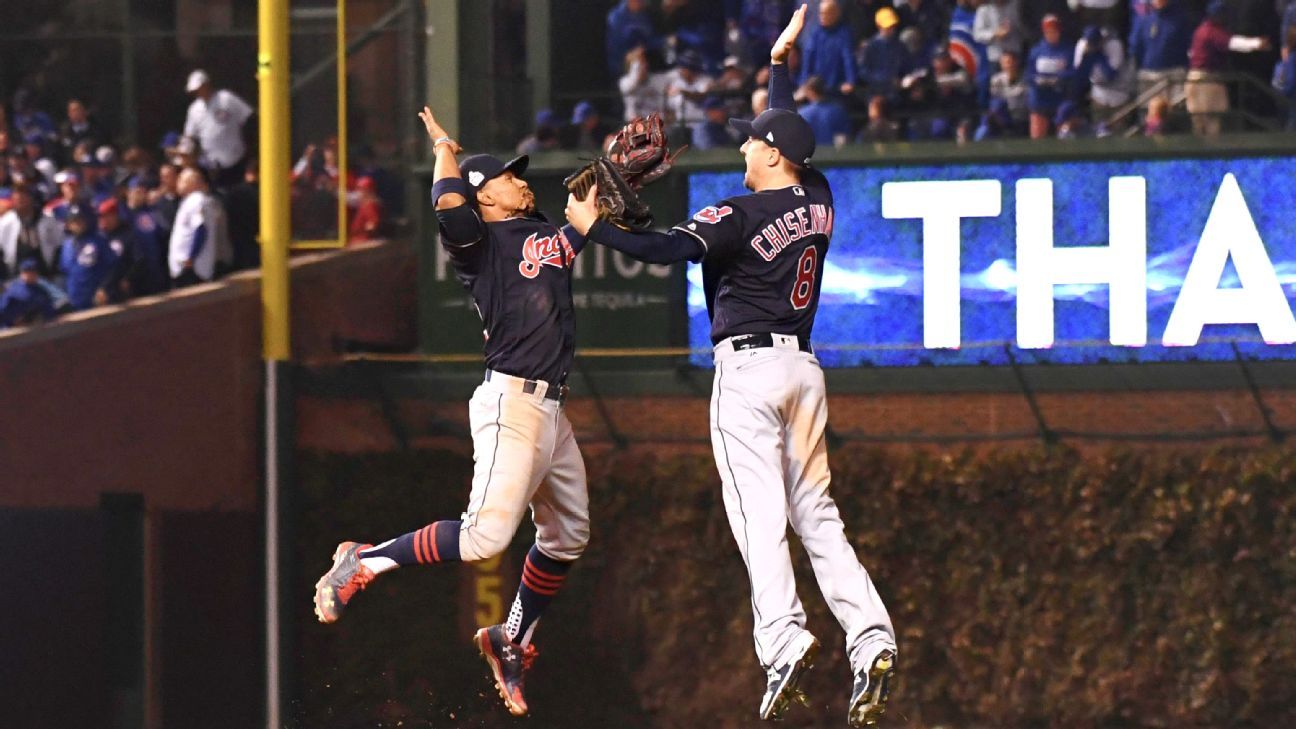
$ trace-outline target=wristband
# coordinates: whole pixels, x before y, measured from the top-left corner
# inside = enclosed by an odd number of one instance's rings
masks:
[[[447,136],[443,136],[438,138],[433,141],[433,149],[442,144],[452,142],[451,137]]]

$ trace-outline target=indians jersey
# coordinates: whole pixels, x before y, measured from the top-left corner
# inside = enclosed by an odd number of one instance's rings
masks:
[[[466,205],[436,213],[441,221],[442,242],[450,256],[458,279],[469,291],[484,325],[486,367],[516,377],[564,383],[573,359],[575,332],[571,287],[571,267],[577,254],[565,233],[539,215],[485,223],[471,206]]]
[[[701,260],[707,308],[712,324],[711,338],[714,343],[738,334],[775,333],[794,335],[809,341],[819,298],[823,269],[833,225],[833,199],[826,179],[816,170],[806,170],[801,184],[729,198],[698,211],[691,219],[674,227],[699,239],[705,250]]]

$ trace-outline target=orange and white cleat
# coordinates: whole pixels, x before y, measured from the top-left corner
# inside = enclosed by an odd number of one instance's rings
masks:
[[[321,623],[329,624],[337,621],[348,604],[357,592],[364,589],[375,578],[375,574],[361,563],[357,553],[372,546],[349,541],[340,543],[334,553],[332,567],[317,581],[314,599],[314,612]]]

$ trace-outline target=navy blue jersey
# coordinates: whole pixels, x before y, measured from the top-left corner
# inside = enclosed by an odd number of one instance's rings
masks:
[[[449,254],[458,279],[469,290],[484,325],[484,363],[493,370],[518,377],[564,383],[572,362],[575,343],[574,314],[571,291],[571,269],[577,252],[565,232],[538,215],[484,223],[472,206],[466,205],[438,212],[442,242]]]
[[[705,248],[702,259],[703,281],[708,311],[712,323],[711,336],[713,343],[738,334],[775,333],[794,335],[810,340],[833,223],[833,197],[826,179],[813,168],[803,174],[801,184],[728,198],[695,213],[691,219],[674,227],[695,237]]]

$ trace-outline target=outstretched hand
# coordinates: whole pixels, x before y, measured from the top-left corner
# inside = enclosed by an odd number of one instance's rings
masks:
[[[436,121],[430,108],[425,105],[418,115],[423,122],[428,135],[430,139],[435,140],[449,136],[441,125]],[[456,154],[460,153],[462,149],[458,143],[452,139],[445,143],[448,144],[452,152]]]
[[[772,45],[770,57],[771,63],[784,63],[788,54],[804,26],[808,4],[803,3],[793,14],[787,25]]]
[[[598,217],[597,200],[597,186],[592,184],[584,199],[577,198],[574,193],[569,193],[565,211],[566,218],[575,230],[582,235],[586,235]]]

